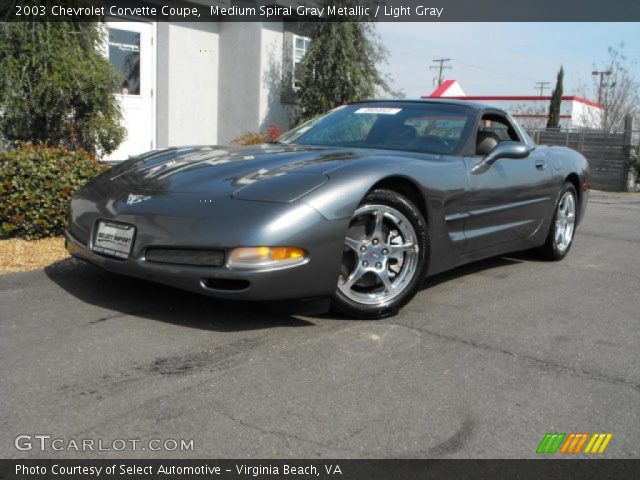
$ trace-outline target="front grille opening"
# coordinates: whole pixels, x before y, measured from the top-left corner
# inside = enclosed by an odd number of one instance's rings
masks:
[[[146,249],[145,258],[146,261],[151,262],[169,264],[198,266],[219,267],[224,265],[225,256],[223,251],[215,250],[182,249],[168,248],[158,248],[155,247]]]
[[[207,288],[216,290],[235,291],[239,291],[246,290],[250,286],[250,282],[248,280],[234,279],[208,278],[203,280],[203,285]]]

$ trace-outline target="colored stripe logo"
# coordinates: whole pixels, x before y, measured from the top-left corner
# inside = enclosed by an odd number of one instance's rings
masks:
[[[556,452],[565,436],[565,433],[547,433],[543,438],[537,449],[537,453],[545,453],[543,454],[552,453],[556,453]]]
[[[602,454],[607,447],[613,435],[610,433],[601,433],[597,434],[594,434],[588,444],[585,450],[585,453],[597,453]]]
[[[553,454],[557,453],[566,454],[579,454],[585,446],[583,453],[588,454],[600,454],[604,453],[613,435],[612,433],[567,433],[560,433],[555,432],[551,433],[546,433],[539,445],[536,452],[540,454]]]

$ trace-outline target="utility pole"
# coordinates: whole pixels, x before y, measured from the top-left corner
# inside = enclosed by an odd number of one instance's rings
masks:
[[[598,92],[598,103],[602,103],[602,97],[603,89],[606,85],[604,81],[605,74],[607,76],[611,75],[612,71],[610,70],[605,71],[601,71],[593,70],[592,75],[596,76],[600,76]]]
[[[536,82],[536,86],[535,88],[540,90],[540,96],[542,97],[544,94],[544,90],[549,88],[550,82]]]
[[[439,58],[441,59],[436,59],[432,60],[433,63],[437,63],[440,65],[436,66],[431,66],[428,68],[433,69],[437,69],[438,71],[438,87],[442,84],[444,80],[443,75],[443,70],[448,69],[452,69],[452,66],[445,65],[446,62],[450,62],[452,60],[449,58]]]

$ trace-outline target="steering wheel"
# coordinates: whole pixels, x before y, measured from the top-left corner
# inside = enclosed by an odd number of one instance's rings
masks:
[[[433,149],[439,151],[447,152],[451,149],[451,145],[442,137],[433,135],[430,135],[423,138],[424,145],[429,149]]]
[[[435,143],[436,143],[443,147],[448,148],[450,147],[450,145],[446,140],[441,137],[437,136],[434,136],[429,138],[435,141]]]

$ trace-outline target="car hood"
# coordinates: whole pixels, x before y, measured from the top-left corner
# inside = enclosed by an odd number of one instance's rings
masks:
[[[108,181],[110,189],[128,192],[132,194],[156,195],[185,192],[232,195],[236,198],[252,199],[253,193],[258,192],[260,199],[275,201],[289,201],[301,196],[328,181],[327,174],[348,162],[364,158],[367,153],[341,148],[309,147],[293,145],[267,144],[258,146],[237,148],[211,147],[189,147],[169,149],[151,152],[118,165],[101,176],[100,182]]]

